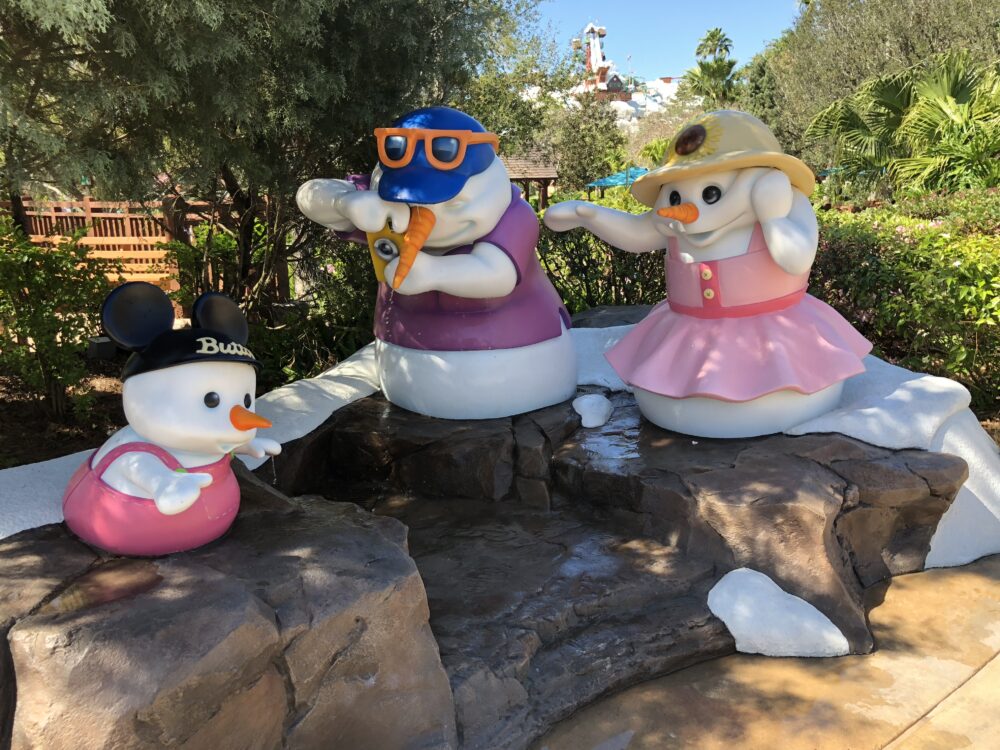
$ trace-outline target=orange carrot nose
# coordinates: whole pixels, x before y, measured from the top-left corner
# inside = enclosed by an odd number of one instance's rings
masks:
[[[665,218],[675,219],[684,224],[692,223],[698,219],[699,215],[699,211],[696,205],[692,203],[683,203],[678,205],[661,208],[657,210],[657,214]]]
[[[424,245],[436,222],[436,216],[430,209],[419,206],[412,206],[410,212],[410,219],[404,236],[397,267],[393,281],[393,287],[398,288],[406,277],[412,267],[418,253]]]
[[[237,405],[232,408],[230,412],[230,419],[233,426],[240,430],[246,431],[257,428],[269,428],[273,424],[267,419],[241,406]]]

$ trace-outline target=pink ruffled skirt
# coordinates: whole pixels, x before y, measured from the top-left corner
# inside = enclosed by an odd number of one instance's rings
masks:
[[[618,374],[629,385],[672,398],[699,396],[737,402],[748,401],[778,390],[792,390],[809,395],[864,371],[862,359],[872,349],[872,345],[831,307],[808,294],[794,306],[775,312],[746,317],[700,318],[673,312],[666,301],[659,304],[605,355]]]

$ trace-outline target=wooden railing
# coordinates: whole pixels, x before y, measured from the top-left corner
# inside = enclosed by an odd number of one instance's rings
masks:
[[[121,264],[126,280],[143,280],[168,288],[176,288],[176,282],[171,279],[174,269],[166,252],[158,246],[173,239],[163,221],[162,212],[136,203],[95,201],[85,198],[81,201],[25,201],[26,212],[30,223],[30,238],[33,243],[43,245],[61,242],[75,232],[86,229],[86,235],[80,239],[80,244],[86,246],[91,257],[114,260]],[[0,204],[4,209],[9,210],[9,204]]]

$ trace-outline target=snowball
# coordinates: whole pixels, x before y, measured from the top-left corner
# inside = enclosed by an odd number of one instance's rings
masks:
[[[588,394],[576,398],[572,403],[573,408],[581,417],[583,427],[588,428],[603,426],[609,419],[613,410],[612,404],[605,396],[598,394]]]

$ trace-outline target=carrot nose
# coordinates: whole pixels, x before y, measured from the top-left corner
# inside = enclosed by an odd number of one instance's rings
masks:
[[[696,205],[692,203],[683,203],[678,205],[661,208],[657,210],[657,214],[665,218],[675,219],[684,224],[688,224],[697,220],[699,216],[699,211]]]
[[[393,282],[394,287],[400,286],[414,264],[416,257],[428,238],[436,222],[436,216],[431,210],[420,206],[412,206],[410,213],[410,218],[400,251],[399,260]]]
[[[234,427],[240,430],[246,431],[257,428],[269,428],[273,424],[267,419],[241,406],[237,405],[232,408],[230,412],[230,420]]]

